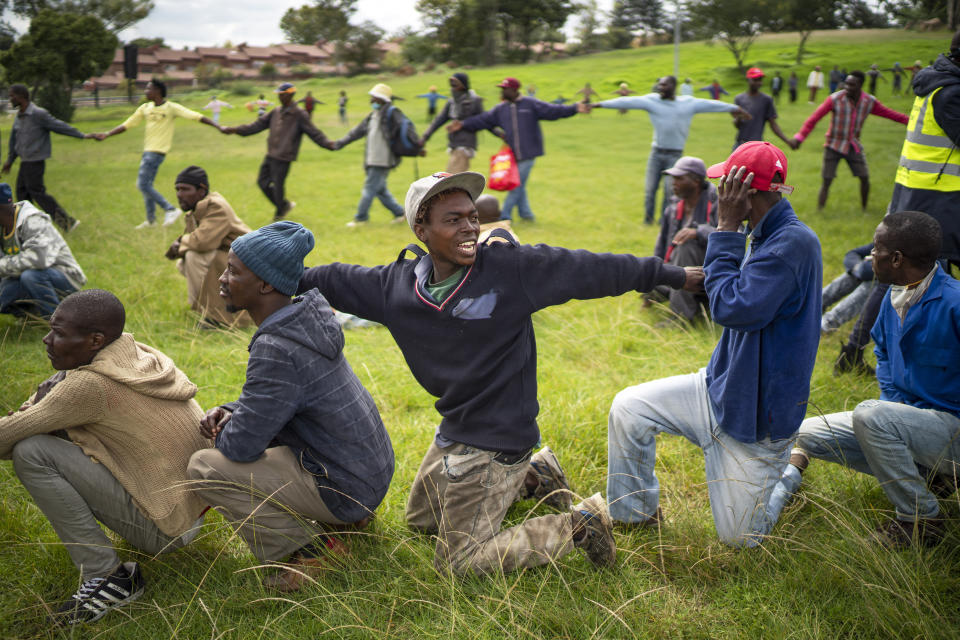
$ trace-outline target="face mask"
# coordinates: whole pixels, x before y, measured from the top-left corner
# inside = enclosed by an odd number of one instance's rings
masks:
[[[378,110],[380,109],[382,105],[381,104],[377,102],[373,102],[372,104],[371,102],[371,108],[374,110]]]

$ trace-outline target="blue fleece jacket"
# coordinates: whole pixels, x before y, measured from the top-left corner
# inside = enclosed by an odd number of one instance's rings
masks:
[[[663,264],[659,258],[640,258],[630,255],[596,254],[585,251],[501,242],[478,245],[476,259],[457,288],[440,304],[424,289],[433,269],[431,258],[412,244],[391,264],[373,267],[335,263],[306,270],[298,288],[302,291],[317,287],[336,309],[387,325],[413,374],[426,391],[439,398],[434,406],[443,418],[438,433],[447,439],[487,450],[517,453],[531,449],[539,441],[536,366],[536,345],[531,315],[537,310],[573,299],[588,299],[622,294],[631,290],[648,291],[661,283],[678,289],[686,282],[683,268]],[[409,249],[418,255],[414,260],[403,259]]]
[[[245,462],[257,460],[269,446],[290,446],[307,470],[314,474],[320,497],[333,514],[342,521],[355,522],[369,515],[379,505],[386,493],[394,470],[394,456],[391,443],[373,399],[356,376],[343,354],[343,333],[325,299],[315,291],[309,291],[290,305],[270,315],[260,326],[250,341],[246,380],[238,401],[223,406],[234,414],[216,439],[216,446],[230,461]]]
[[[543,138],[539,120],[555,120],[577,115],[577,105],[554,105],[530,97],[521,97],[512,102],[501,102],[495,107],[485,112],[468,118],[462,121],[462,127],[468,131],[476,131],[486,129],[493,131],[498,125],[506,132],[505,141],[510,147],[518,161],[534,158],[544,155]]]
[[[720,427],[735,439],[749,443],[769,438],[773,440],[790,438],[797,430],[805,414],[820,333],[822,272],[821,251],[818,236],[797,218],[789,202],[783,198],[767,212],[754,234],[749,258],[745,261],[745,237],[739,232],[716,231],[709,236],[704,266],[705,284],[713,320],[725,327],[707,368],[707,384],[713,410]]]
[[[879,316],[871,332],[877,358],[876,376],[881,390],[881,400],[903,403],[920,408],[946,411],[960,418],[960,282],[950,277],[937,265],[937,271],[921,300],[909,308],[902,324],[891,303],[889,290],[885,295]]]

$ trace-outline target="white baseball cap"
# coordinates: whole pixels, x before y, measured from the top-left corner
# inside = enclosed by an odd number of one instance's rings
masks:
[[[485,186],[485,177],[480,173],[468,171],[454,174],[443,172],[438,172],[420,179],[412,183],[406,195],[405,202],[405,216],[411,229],[413,229],[416,215],[422,203],[438,193],[452,189],[462,189],[467,192],[474,201],[482,194]]]

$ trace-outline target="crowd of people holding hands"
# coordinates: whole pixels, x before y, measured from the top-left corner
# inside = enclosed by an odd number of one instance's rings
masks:
[[[960,262],[960,32],[933,65],[915,71],[911,114],[888,109],[863,88],[870,72],[847,73],[792,138],[783,132],[761,68],[746,71],[747,89],[730,103],[692,97],[667,75],[645,96],[621,86],[617,97],[592,103],[589,83],[575,105],[551,104],[522,93],[518,78],[500,81],[501,101],[488,110],[460,71],[449,78],[450,96],[428,92],[431,124],[420,138],[411,132],[415,154],[444,125],[449,142],[447,169],[413,181],[401,205],[387,189],[387,177],[402,155],[395,143],[411,126],[385,83],[369,90],[371,111],[340,140],[330,140],[298,105],[290,82],[276,88],[279,105],[246,125],[222,127],[215,96],[213,120],[167,99],[162,81],[148,84],[145,103],[110,132],[83,134],[32,104],[26,86],[11,87],[11,102],[17,111],[7,164],[22,160],[15,190],[0,183],[0,312],[49,319],[43,343],[55,373],[0,423],[0,450],[64,544],[80,575],[80,588],[51,614],[59,625],[93,621],[142,595],[145,582],[139,562],[123,561],[101,524],[149,555],[172,552],[194,541],[211,506],[223,515],[260,563],[277,564],[264,585],[282,592],[296,591],[350,548],[344,532],[368,527],[396,471],[392,444],[375,402],[347,360],[337,312],[387,326],[415,380],[434,398],[440,421],[408,493],[406,524],[436,540],[434,563],[439,571],[486,574],[548,564],[580,548],[596,567],[612,567],[618,559],[613,531],[664,527],[655,463],[657,434],[684,436],[703,451],[710,505],[719,540],[734,547],[756,547],[770,533],[813,459],[825,459],[876,476],[896,513],[877,528],[877,542],[893,549],[939,544],[948,528],[937,501],[955,491],[960,445],[960,286],[949,271]],[[125,305],[110,291],[83,288],[87,278],[62,236],[79,224],[44,189],[43,174],[52,132],[102,141],[145,122],[144,149],[137,180],[146,207],[143,228],[184,218],[184,231],[165,252],[186,278],[188,301],[204,328],[254,325],[243,387],[206,412],[195,401],[197,386],[167,355],[125,332]],[[577,502],[556,453],[539,441],[536,344],[532,314],[546,306],[642,292],[646,305],[665,300],[681,323],[709,318],[723,330],[709,361],[699,370],[630,386],[614,396],[609,413],[606,489]],[[514,208],[522,220],[536,218],[525,188],[544,143],[540,121],[572,117],[595,108],[646,111],[654,128],[645,184],[644,223],[654,224],[659,183],[664,182],[659,234],[650,258],[520,243],[510,224]],[[858,136],[871,113],[907,125],[892,203],[869,244],[850,251],[843,275],[824,287],[820,240],[792,209],[787,154],[763,138],[766,124],[793,151],[828,112],[832,115],[825,142],[819,207],[823,207],[841,158],[860,180],[863,208],[869,195],[868,169]],[[377,266],[335,263],[304,267],[315,240],[310,230],[286,218],[296,204],[285,197],[284,183],[304,135],[331,152],[364,137],[362,195],[350,227],[366,224],[374,197],[417,238],[394,261]],[[175,118],[191,119],[241,137],[269,131],[257,182],[274,209],[274,223],[252,231],[200,166],[189,165],[176,176],[176,208],[152,184],[172,147]],[[837,368],[855,365],[869,339],[875,342],[880,399],[864,399],[853,411],[806,417],[819,338],[860,313],[858,352],[842,351]],[[482,129],[501,137],[514,156],[520,181],[501,204],[484,192],[486,177],[469,169]],[[713,165],[683,153],[692,118],[700,113],[730,113],[737,131],[729,157]],[[553,511],[501,528],[512,503],[537,499]]]

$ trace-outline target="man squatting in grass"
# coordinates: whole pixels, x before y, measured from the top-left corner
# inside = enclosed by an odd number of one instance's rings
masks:
[[[62,296],[76,291],[86,283],[86,277],[66,242],[47,214],[26,201],[12,202],[12,191],[9,184],[0,183],[0,312],[22,317],[31,314],[50,319]]]
[[[659,485],[654,469],[656,435],[663,432],[685,437],[703,450],[709,495],[715,526],[721,542],[735,546],[755,546],[776,521],[765,513],[768,502],[787,460],[790,443],[804,416],[819,339],[822,267],[820,246],[816,235],[797,218],[789,202],[781,197],[788,169],[785,155],[771,143],[754,141],[739,146],[725,162],[708,168],[707,177],[721,177],[717,230],[709,236],[704,264],[705,286],[713,321],[724,329],[707,367],[694,373],[657,380],[624,389],[615,397],[609,414],[608,493],[611,515],[617,521],[640,527],[660,524]],[[748,238],[737,230],[747,220]]]
[[[215,448],[201,450],[192,456],[186,472],[199,483],[199,494],[222,511],[260,562],[280,562],[292,555],[287,567],[267,578],[266,585],[284,591],[295,591],[324,568],[323,549],[345,554],[347,546],[339,539],[323,535],[330,527],[365,526],[386,494],[394,469],[393,448],[374,401],[358,379],[343,354],[344,335],[325,298],[314,290],[292,299],[303,271],[303,258],[315,246],[311,232],[295,222],[279,221],[235,239],[230,249],[227,267],[220,279],[221,293],[229,310],[247,310],[259,328],[250,341],[246,379],[239,399],[208,411],[199,425],[202,435],[215,438]]]
[[[222,325],[247,326],[250,322],[249,314],[242,312],[234,318],[227,310],[224,302],[220,295],[219,277],[227,266],[227,255],[233,240],[249,232],[249,227],[236,215],[231,206],[221,194],[210,191],[208,175],[200,166],[188,166],[177,176],[175,185],[178,202],[184,212],[185,230],[170,246],[165,255],[168,259],[175,260],[178,269],[187,281],[188,299],[191,308],[201,316],[200,328],[212,328]]]
[[[203,411],[194,399],[197,388],[166,355],[124,333],[125,311],[120,301],[108,291],[94,289],[77,292],[64,299],[52,317],[49,333],[42,340],[55,373],[17,411],[0,419],[0,457],[12,458],[14,471],[54,529],[80,573],[81,586],[52,616],[59,624],[72,624],[96,620],[113,608],[128,604],[143,593],[144,581],[137,562],[121,562],[112,542],[101,528],[102,524],[148,556],[172,551],[189,543],[200,529],[206,506],[198,494],[185,487],[187,463],[192,453],[209,445],[196,430]]]
[[[935,262],[941,250],[942,235],[938,222],[926,213],[907,211],[890,214],[879,224],[874,235],[873,270],[879,282],[890,285],[872,332],[877,360],[876,376],[880,389],[880,400],[863,400],[854,410],[809,418],[802,422],[796,444],[770,507],[775,516],[798,488],[810,457],[836,462],[876,477],[895,509],[895,516],[877,527],[878,540],[892,549],[903,549],[913,543],[930,547],[942,541],[944,530],[937,498],[948,498],[956,489],[956,465],[960,460],[960,285]]]
[[[275,91],[281,103],[280,107],[272,109],[269,113],[260,114],[254,122],[244,125],[220,128],[223,133],[247,136],[269,129],[267,144],[267,153],[259,169],[257,184],[266,197],[274,206],[274,220],[280,220],[295,206],[295,202],[289,201],[285,196],[285,184],[290,168],[290,164],[297,159],[303,134],[308,137],[319,146],[328,150],[334,150],[334,144],[312,123],[308,114],[297,106],[295,99],[296,87],[288,81],[279,85]]]
[[[298,290],[318,289],[336,308],[388,326],[416,380],[438,400],[435,405],[442,418],[414,481],[406,510],[407,523],[416,530],[438,535],[434,566],[460,574],[496,572],[546,564],[580,546],[596,566],[612,566],[616,555],[607,505],[597,493],[569,511],[571,495],[561,467],[548,447],[532,453],[539,440],[535,340],[531,316],[537,310],[573,299],[587,299],[648,290],[659,284],[696,289],[701,286],[702,270],[664,265],[660,259],[574,251],[542,245],[519,245],[503,230],[493,231],[508,242],[477,243],[480,223],[474,203],[486,184],[481,174],[468,172],[456,174],[437,173],[414,182],[406,195],[406,221],[429,253],[409,244],[393,263],[372,267],[334,263],[306,270]],[[566,512],[529,519],[513,528],[499,531],[505,515],[513,501],[534,496]]]
[[[718,101],[676,95],[676,77],[666,76],[659,79],[653,93],[642,96],[621,97],[597,103],[595,107],[617,109],[637,109],[647,111],[654,129],[652,145],[647,164],[645,184],[645,224],[653,224],[657,191],[662,177],[664,181],[664,191],[661,212],[669,202],[671,180],[669,176],[664,176],[663,171],[672,167],[683,154],[683,150],[688,137],[693,117],[700,113],[728,112],[736,119],[750,119],[751,115],[739,106]]]
[[[147,101],[136,110],[126,121],[108,132],[95,134],[95,138],[100,141],[123,132],[145,121],[144,138],[144,149],[137,177],[137,187],[142,193],[145,202],[146,220],[135,226],[139,229],[155,226],[155,209],[158,204],[165,212],[163,226],[172,225],[177,219],[181,212],[170,204],[154,186],[156,175],[167,154],[172,147],[175,128],[174,120],[178,117],[199,122],[220,129],[214,121],[175,102],[166,99],[167,90],[165,83],[153,78],[146,86],[145,93]]]

